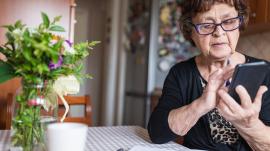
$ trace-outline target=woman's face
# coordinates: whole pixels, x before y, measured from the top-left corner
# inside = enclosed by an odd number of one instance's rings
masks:
[[[202,35],[198,34],[195,28],[193,28],[191,37],[194,42],[196,45],[201,51],[205,56],[210,56],[214,59],[220,59],[222,60],[226,58],[232,54],[235,50],[238,41],[239,35],[239,29],[238,29],[231,31],[227,31],[227,32],[222,29],[221,26],[217,26],[215,30],[212,34],[206,35]],[[238,13],[235,8],[226,4],[222,3],[215,3],[217,4],[213,5],[209,11],[201,13],[198,13],[192,20],[193,24],[206,23],[214,23],[218,24],[225,20],[232,18],[238,17]]]

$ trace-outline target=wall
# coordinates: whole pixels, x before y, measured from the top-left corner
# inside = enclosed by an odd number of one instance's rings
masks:
[[[270,32],[263,32],[265,33],[260,33],[253,35],[246,36],[244,37],[240,37],[239,42],[237,47],[237,51],[238,51],[251,56],[260,58],[265,59],[269,61],[270,61]]]
[[[91,53],[87,60],[85,62],[85,72],[90,73],[93,77],[93,79],[84,80],[82,83],[81,90],[79,95],[90,94],[92,102],[93,118],[93,125],[98,125],[99,117],[99,111],[102,94],[102,88],[101,86],[103,82],[102,77],[104,57],[104,45],[106,41],[105,39],[106,13],[106,0],[75,0],[77,5],[75,9],[76,9],[75,18],[77,22],[75,25],[75,30],[74,41],[76,42],[89,40],[88,41],[96,40],[101,41],[101,44],[97,45]],[[79,108],[73,108],[74,114],[81,114],[78,112],[83,110],[78,107]]]
[[[67,32],[63,33],[62,32],[63,36],[68,37],[69,26],[70,2],[69,0],[45,0],[47,1],[39,0],[11,0],[13,1],[7,0],[1,0],[0,10],[1,14],[0,21],[1,27],[4,23],[4,25],[14,23],[18,20],[20,20],[25,24],[27,24],[27,26],[33,27],[39,24],[42,20],[41,16],[41,12],[43,12],[47,13],[50,18],[57,16],[62,15],[60,25],[64,27],[65,28]],[[5,38],[5,30],[2,28],[0,28],[0,43],[4,43],[3,42]]]

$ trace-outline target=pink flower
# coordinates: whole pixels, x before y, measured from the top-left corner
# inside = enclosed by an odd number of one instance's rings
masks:
[[[37,98],[28,100],[27,104],[29,105],[27,106],[36,106],[43,105],[45,101],[44,97],[42,96],[38,96]]]

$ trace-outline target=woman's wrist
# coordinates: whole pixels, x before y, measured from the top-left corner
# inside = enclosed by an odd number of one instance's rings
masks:
[[[209,112],[212,108],[211,108],[206,104],[204,99],[202,97],[200,98],[199,98],[191,103],[190,106],[190,107],[193,112],[194,113],[195,113],[200,117],[204,115]]]
[[[236,128],[244,139],[248,142],[252,142],[263,143],[267,142],[270,143],[270,135],[267,134],[270,132],[270,127],[266,126],[259,118],[258,120],[253,122],[253,124],[248,126],[244,125],[240,125],[236,124],[235,126]],[[266,134],[268,135],[265,135]]]
[[[184,120],[186,116],[185,108],[188,106],[183,106],[183,107],[176,109],[174,109],[169,112],[168,119],[168,123],[169,127],[171,130],[173,132],[178,135],[182,136],[185,135],[186,132],[183,131],[185,128],[184,124],[179,125],[181,124],[179,123],[184,123],[183,118]],[[182,118],[180,117],[183,116]],[[186,122],[185,124],[187,124]],[[182,115],[179,115],[180,114]]]
[[[183,136],[189,131],[191,127],[195,125],[198,120],[202,115],[201,115],[198,113],[197,112],[196,106],[192,104],[190,104],[185,106],[184,106],[170,111],[168,117],[168,123],[169,127],[174,133],[178,135]]]

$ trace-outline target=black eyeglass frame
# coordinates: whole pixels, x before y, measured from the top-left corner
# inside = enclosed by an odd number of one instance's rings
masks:
[[[213,34],[216,30],[217,26],[221,26],[221,27],[225,32],[232,31],[237,29],[242,25],[243,21],[243,16],[238,16],[236,17],[227,19],[218,24],[214,23],[203,23],[193,24],[191,21],[190,23],[195,29],[198,34],[203,35],[208,35]],[[237,27],[230,30],[227,30],[223,28],[222,24],[227,21],[230,20],[239,18],[239,25]],[[206,34],[202,34],[200,33],[198,28],[200,28],[197,26],[203,25],[205,24],[211,24],[215,25],[215,26],[212,32]]]

